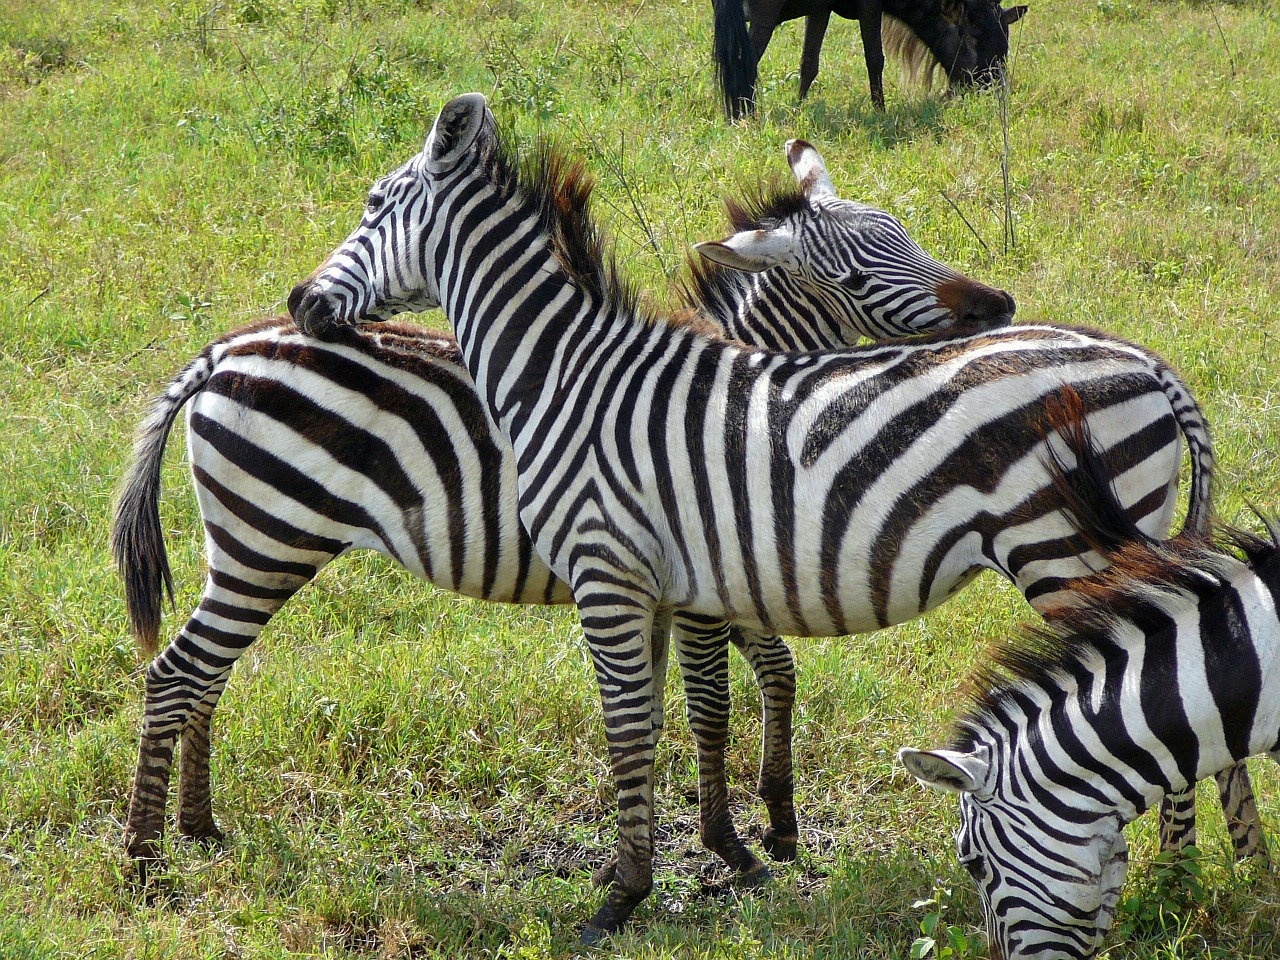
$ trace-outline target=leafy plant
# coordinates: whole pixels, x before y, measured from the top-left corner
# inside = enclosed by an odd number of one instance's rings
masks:
[[[1117,907],[1116,932],[1122,938],[1153,936],[1180,926],[1204,899],[1203,870],[1200,851],[1192,846],[1180,851],[1165,851],[1156,856],[1149,871],[1137,890],[1121,900]]]
[[[945,917],[949,910],[952,892],[951,887],[935,886],[934,897],[912,903],[912,909],[927,909],[926,914],[918,925],[922,935],[913,942],[910,955],[913,960],[934,957],[940,960],[964,960],[972,956],[969,939],[960,926],[949,923]]]

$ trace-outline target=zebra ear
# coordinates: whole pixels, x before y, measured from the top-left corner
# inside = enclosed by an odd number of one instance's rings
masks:
[[[481,93],[469,93],[454,98],[443,107],[434,124],[424,146],[427,170],[433,174],[440,174],[452,169],[475,142],[484,126],[489,113],[485,98]]]
[[[794,250],[794,236],[789,228],[784,227],[771,230],[752,230],[736,233],[719,242],[712,241],[695,244],[694,249],[705,258],[735,270],[756,273],[778,266],[797,267],[797,260]]]
[[[785,148],[787,160],[806,197],[813,199],[824,197],[835,197],[836,193],[823,159],[813,145],[801,139],[793,139],[786,142]]]
[[[902,748],[897,755],[910,774],[927,787],[951,793],[975,793],[986,780],[989,769],[989,762],[975,754],[944,750],[932,751],[921,751],[909,748]]]

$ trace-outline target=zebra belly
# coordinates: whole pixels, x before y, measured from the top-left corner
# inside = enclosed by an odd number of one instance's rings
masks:
[[[321,567],[338,555],[354,549],[371,549],[399,563],[415,575],[439,587],[479,599],[517,603],[567,603],[570,592],[537,557],[515,514],[515,470],[510,456],[481,457],[476,446],[447,436],[438,439],[437,448],[424,452],[420,435],[398,435],[394,417],[353,419],[351,408],[320,427],[267,414],[243,389],[234,395],[204,391],[188,406],[188,448],[203,520],[228,532],[258,555],[247,568],[207,535],[210,565],[244,567],[239,574],[260,583],[271,576],[262,571],[285,562]],[[374,447],[394,451],[394,457],[381,459],[364,452]],[[303,378],[294,370],[294,387]]]

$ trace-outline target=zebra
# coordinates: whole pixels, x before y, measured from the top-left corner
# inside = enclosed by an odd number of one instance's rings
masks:
[[[1080,584],[1078,605],[1047,611],[1047,625],[997,650],[974,679],[971,703],[957,720],[946,750],[900,750],[900,760],[921,783],[959,796],[960,824],[955,840],[960,862],[977,885],[993,957],[1084,958],[1095,954],[1112,922],[1127,869],[1127,843],[1122,829],[1164,794],[1262,753],[1280,761],[1280,520],[1263,518],[1267,537],[1227,528],[1214,539],[1186,531],[1170,542],[1155,541],[1136,529],[1110,490],[1110,475],[1072,398],[1066,397],[1052,418],[1063,450],[1050,459],[1080,530],[1112,561],[1108,569]],[[1067,458],[1081,466],[1068,474]]]
[[[361,225],[289,296],[290,313],[308,333],[324,339],[345,326],[399,311],[444,307],[479,395],[516,457],[520,518],[544,562],[571,587],[596,668],[617,790],[619,837],[613,886],[581,936],[589,944],[619,929],[652,888],[652,760],[662,715],[658,684],[668,651],[665,624],[672,611],[695,612],[772,634],[841,635],[876,629],[917,616],[944,601],[986,567],[1001,571],[1037,606],[1051,605],[1069,578],[1088,571],[1098,557],[1076,539],[1036,453],[1043,396],[1069,384],[1084,396],[1091,426],[1112,453],[1118,492],[1144,532],[1160,536],[1170,522],[1183,434],[1191,453],[1192,477],[1187,527],[1201,530],[1208,521],[1213,463],[1207,427],[1189,391],[1162,360],[1140,347],[1099,333],[1043,324],[837,351],[771,353],[718,339],[703,326],[647,307],[620,277],[588,211],[590,183],[581,164],[546,146],[520,165],[500,137],[482,94],[450,100],[437,119],[420,154],[374,184]]]
[[[126,848],[143,876],[158,858],[173,752],[181,738],[177,823],[183,836],[223,842],[211,808],[209,762],[211,717],[233,665],[281,607],[328,563],[349,549],[372,547],[438,587],[500,603],[571,603],[569,589],[542,564],[516,517],[515,465],[508,444],[491,427],[452,336],[401,323],[348,331],[334,344],[316,343],[285,318],[251,324],[217,339],[171,381],[139,433],[135,456],[117,501],[113,545],[135,634],[150,663],[137,769],[125,831]],[[1003,326],[1016,308],[1010,295],[972,280],[925,254],[892,215],[837,197],[819,153],[808,143],[791,140],[785,149],[796,182],[755,191],[728,206],[735,233],[704,246],[683,290],[684,305],[744,341],[774,345],[854,342],[861,336],[900,337],[939,328]],[[727,638],[745,654],[761,687],[765,729],[758,789],[769,812],[764,848],[779,860],[795,857],[798,836],[790,749],[791,707],[796,682],[789,649],[777,638],[732,629],[720,621],[684,613],[675,619],[691,727],[698,742],[703,841],[747,878],[768,874],[738,838],[729,814],[723,755],[728,723]],[[163,590],[173,591],[157,512],[161,463],[170,429],[186,408],[189,460],[206,534],[207,580],[198,607],[163,653],[157,654]],[[873,279],[855,291],[844,285],[851,262]]]

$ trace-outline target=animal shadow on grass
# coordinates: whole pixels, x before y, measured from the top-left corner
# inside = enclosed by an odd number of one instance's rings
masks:
[[[856,98],[837,102],[812,93],[802,108],[808,136],[818,142],[835,139],[847,134],[851,129],[860,128],[866,131],[871,146],[877,149],[891,149],[902,143],[926,138],[939,139],[942,134],[947,95],[914,98],[891,103],[884,112],[876,111],[868,98]],[[795,106],[780,105],[767,110],[768,122],[783,128],[794,127],[798,118]]]
[[[785,943],[794,929],[796,948],[808,942],[817,918],[840,918],[827,935],[838,945],[854,950],[871,943],[895,945],[904,955],[919,932],[920,911],[911,905],[935,893],[940,884],[955,891],[957,908],[967,916],[978,917],[977,906],[953,861],[936,860],[880,835],[869,844],[851,843],[847,822],[809,820],[802,825],[800,858],[786,865],[767,859],[775,881],[758,886],[744,886],[717,857],[703,848],[699,840],[697,804],[667,803],[654,824],[655,894],[626,929],[648,940],[660,954],[666,946],[676,955],[685,947],[695,948],[717,933],[723,913],[734,911],[733,922],[763,940]],[[412,896],[419,914],[439,915],[443,922],[456,924],[465,916],[476,922],[492,912],[489,890],[509,886],[514,889],[548,880],[568,880],[599,869],[614,848],[613,824],[603,808],[574,817],[536,838],[503,829],[479,839],[458,862],[434,864],[418,873],[418,879],[435,881]],[[749,806],[734,809],[744,839],[758,850],[765,822]],[[554,937],[567,943],[577,929],[573,921],[563,917],[551,923]],[[739,897],[757,893],[765,899],[741,912],[734,905]],[[505,937],[499,922],[489,916],[489,936]]]

